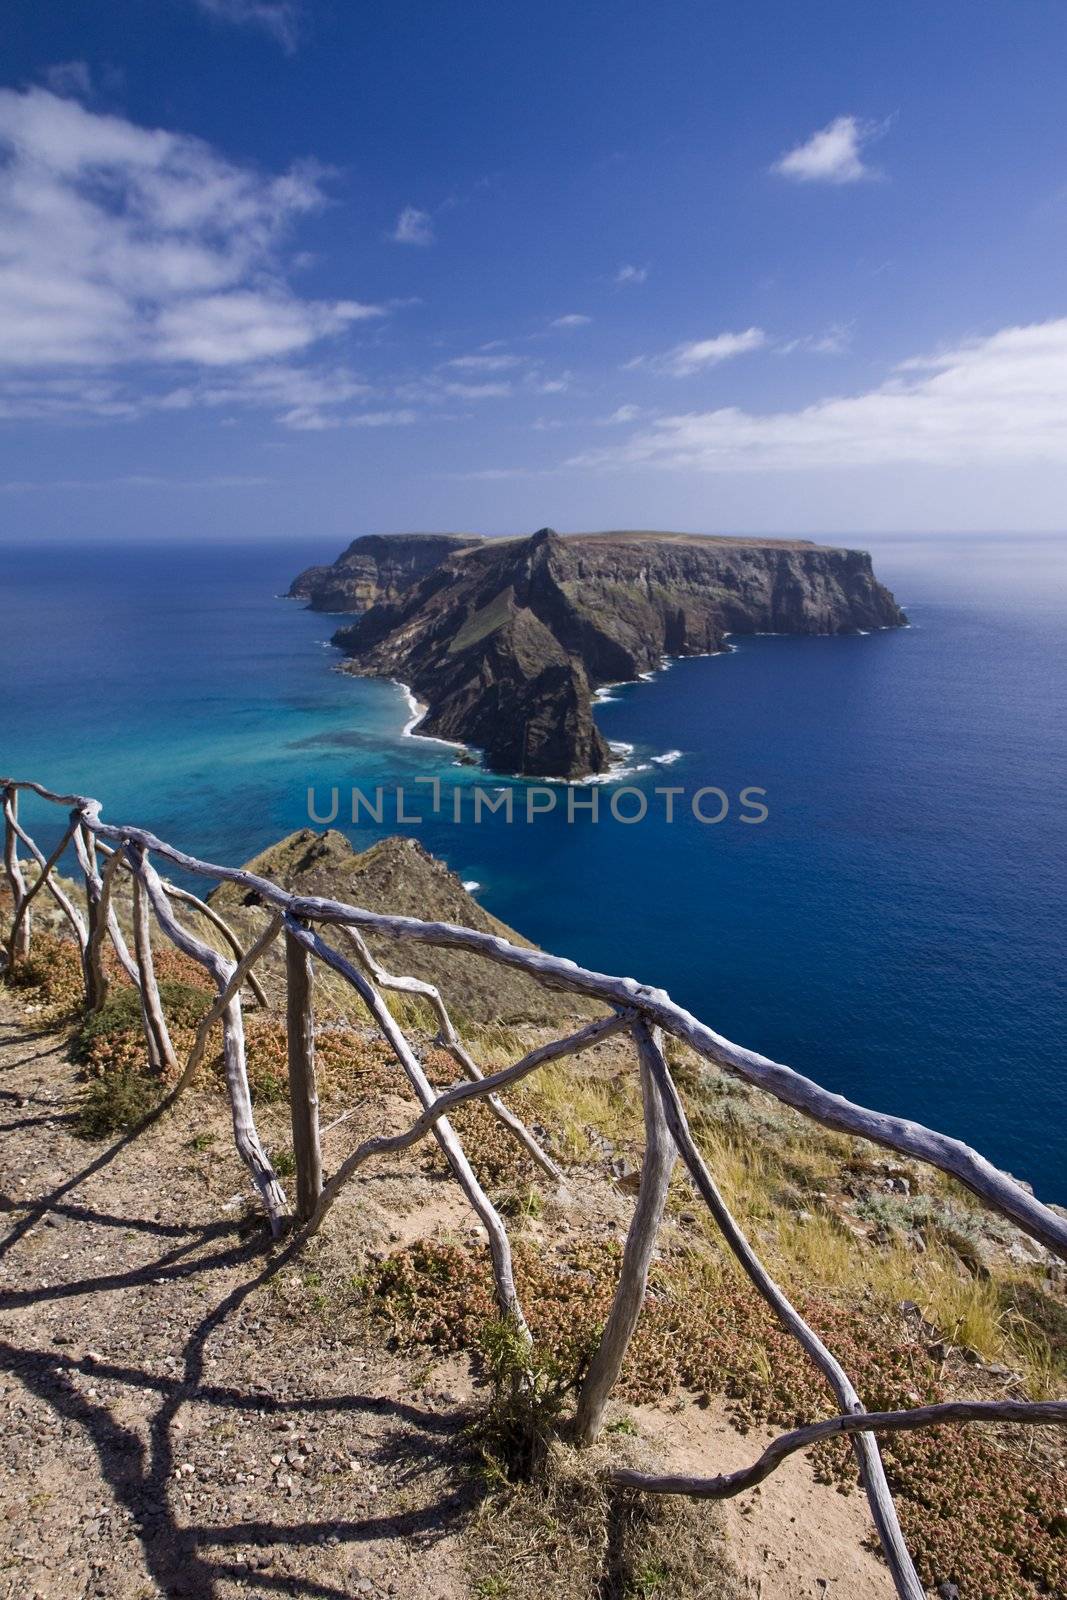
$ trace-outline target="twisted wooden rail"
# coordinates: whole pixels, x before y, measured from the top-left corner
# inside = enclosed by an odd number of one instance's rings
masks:
[[[833,1435],[849,1436],[894,1585],[901,1600],[923,1600],[924,1592],[905,1544],[874,1434],[953,1422],[1004,1421],[1067,1425],[1067,1403],[966,1402],[869,1415],[844,1370],[767,1271],[727,1206],[689,1128],[683,1103],[663,1052],[662,1034],[669,1033],[721,1067],[830,1128],[873,1141],[942,1169],[1043,1245],[1067,1258],[1067,1222],[965,1144],[919,1124],[856,1105],[786,1067],[727,1041],[660,991],[468,928],[376,913],[325,898],[294,895],[258,874],[206,862],[177,849],[143,828],[104,823],[97,800],[9,778],[0,780],[5,830],[4,865],[14,911],[5,953],[8,972],[30,956],[33,900],[46,887],[67,918],[81,956],[87,1008],[101,1008],[109,985],[102,953],[108,941],[139,996],[149,1064],[159,1072],[178,1067],[154,973],[150,917],[171,943],[207,970],[217,991],[167,1103],[186,1090],[205,1054],[211,1029],[221,1022],[226,1080],[238,1153],[248,1168],[276,1237],[287,1223],[287,1198],[256,1131],[245,1056],[242,992],[246,984],[262,1006],[268,999],[252,970],[279,936],[284,939],[290,1104],[297,1187],[296,1223],[309,1235],[319,1229],[339,1193],[367,1161],[433,1136],[486,1232],[500,1309],[528,1342],[530,1335],[516,1289],[506,1228],[470,1164],[447,1113],[467,1100],[482,1099],[553,1182],[563,1174],[498,1093],[552,1061],[627,1030],[637,1046],[647,1152],[613,1305],[579,1397],[575,1431],[582,1444],[595,1439],[639,1318],[672,1170],[680,1158],[743,1271],[823,1374],[841,1414],[781,1436],[743,1471],[715,1478],[654,1477],[618,1471],[614,1481],[649,1491],[721,1498],[755,1486],[792,1453]],[[601,1001],[611,1010],[607,1017],[531,1051],[509,1067],[485,1076],[461,1041],[436,986],[385,971],[365,944],[364,932],[471,953],[527,973],[548,987]],[[366,1140],[324,1182],[315,1069],[314,973],[317,961],[340,975],[359,994],[408,1081],[422,1111],[405,1133]],[[247,951],[214,907],[159,877],[152,855],[196,876],[238,884],[269,911],[268,924]],[[437,1043],[457,1061],[465,1079],[438,1094],[429,1082],[418,1054],[386,1005],[382,990],[421,995],[438,1019]],[[59,844],[47,858],[18,819],[18,794],[28,791],[70,813]],[[72,845],[85,882],[86,919],[55,877],[59,860]],[[132,882],[134,954],[130,954],[111,899],[120,872]],[[189,906],[212,925],[231,953],[225,957],[179,922],[174,904]],[[348,943],[351,960],[325,938],[321,929],[335,929]],[[17,853],[21,844],[38,868],[29,885]]]

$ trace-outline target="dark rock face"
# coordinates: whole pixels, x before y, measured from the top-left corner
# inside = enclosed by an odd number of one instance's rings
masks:
[[[663,656],[722,651],[727,633],[829,634],[902,625],[906,619],[889,592],[875,579],[867,553],[797,541],[762,541],[637,532],[560,536],[545,528],[527,539],[484,540],[439,536],[440,554],[429,536],[376,537],[355,541],[335,568],[315,569],[295,581],[292,592],[307,594],[318,608],[342,591],[370,608],[333,636],[357,673],[401,679],[428,707],[421,731],[478,746],[497,771],[575,778],[607,770],[611,755],[592,718],[591,694],[597,684],[628,680],[658,666]]]
[[[481,542],[477,536],[438,534],[410,534],[406,535],[371,535],[355,540],[332,565],[310,567],[293,579],[288,596],[308,599],[311,609],[328,612],[363,611],[380,600],[394,598],[405,588],[434,567],[453,551]]]

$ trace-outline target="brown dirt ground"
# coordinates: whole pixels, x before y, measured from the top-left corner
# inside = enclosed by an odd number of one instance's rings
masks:
[[[385,1349],[367,1325],[317,1307],[306,1255],[263,1277],[282,1252],[268,1246],[231,1144],[222,1102],[195,1096],[138,1139],[88,1143],[72,1131],[78,1087],[62,1036],[33,1029],[9,995],[0,996],[0,1438],[0,1600],[146,1600],[152,1596],[305,1596],[315,1600],[388,1595],[403,1600],[466,1600],[489,1592],[472,1575],[469,1535],[477,1499],[460,1433],[474,1384],[465,1360],[422,1361]],[[738,1594],[780,1600],[846,1593],[855,1600],[881,1600],[892,1592],[884,1568],[860,1543],[867,1530],[863,1502],[817,1482],[797,1457],[770,1484],[724,1511]],[[310,1257],[356,1272],[367,1255],[435,1232],[474,1233],[454,1186],[419,1158],[375,1171],[340,1200]],[[753,1455],[757,1439],[736,1434],[722,1413],[687,1407],[630,1411],[663,1466],[705,1471],[733,1466]],[[600,1176],[597,1193],[561,1198],[530,1233],[625,1227],[630,1203]],[[285,1107],[267,1106],[259,1118],[266,1142],[285,1139]],[[355,1141],[348,1123],[327,1141],[330,1164]],[[381,1109],[382,1124],[398,1123],[405,1113],[400,1101]]]

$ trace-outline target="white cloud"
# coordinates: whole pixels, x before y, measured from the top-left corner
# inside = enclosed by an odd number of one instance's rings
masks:
[[[200,140],[91,111],[79,103],[37,88],[22,93],[0,89],[0,366],[40,380],[42,406],[56,410],[58,391],[47,386],[48,375],[122,368],[144,372],[175,364],[209,368],[244,365],[301,351],[386,308],[353,301],[316,301],[297,297],[285,282],[284,238],[297,220],[324,204],[320,173],[306,165],[275,176],[227,161]],[[102,414],[99,386],[83,384],[89,414]],[[76,386],[70,387],[65,404],[73,411]]]
[[[83,377],[42,378],[2,377],[0,381],[0,420],[25,419],[51,421],[63,421],[85,417],[116,421],[131,418],[139,414],[141,408],[137,398],[122,385],[109,381]]]
[[[352,322],[383,315],[382,308],[353,302],[315,303],[250,291],[233,291],[221,295],[190,297],[160,313],[157,324],[159,352],[166,359],[209,366],[236,365],[289,354],[325,336],[339,332]]]
[[[843,354],[850,348],[852,336],[852,326],[848,324],[832,324],[819,334],[804,335],[785,340],[778,341],[774,346],[776,353],[786,355],[798,352],[820,354]]]
[[[447,367],[463,370],[492,372],[512,369],[522,363],[526,358],[514,354],[498,353],[496,354],[475,354],[452,358],[442,364]]]
[[[289,426],[334,426],[336,409],[355,401],[367,401],[376,391],[345,368],[306,368],[279,362],[267,362],[254,366],[208,369],[210,374],[176,388],[136,386],[125,380],[85,373],[57,377],[0,374],[0,419],[73,420],[125,420],[155,412],[187,411],[199,407],[221,410],[261,409],[275,412]]]
[[[418,419],[418,413],[410,409],[399,409],[386,411],[358,413],[345,418],[346,426],[361,427],[403,426],[414,424]]]
[[[368,427],[372,428],[409,425],[418,421],[418,413],[409,409],[357,413],[341,416],[331,415],[306,407],[298,407],[279,419],[286,427],[296,431],[320,431],[342,427]]]
[[[490,382],[479,384],[472,384],[461,382],[446,382],[441,387],[441,391],[450,396],[470,400],[504,397],[512,393],[511,383],[507,382]]]
[[[638,267],[629,263],[625,263],[620,266],[615,275],[614,281],[616,285],[639,285],[644,283],[648,276],[648,267]]]
[[[1067,317],[1043,323],[1008,328],[939,353],[902,362],[887,383],[858,395],[826,399],[795,411],[757,414],[730,407],[707,412],[662,417],[622,445],[576,458],[572,465],[612,467],[639,465],[720,472],[799,470],[922,463],[940,466],[985,466],[1010,463],[1056,462],[1067,466]]]
[[[820,182],[840,185],[856,182],[875,176],[875,172],[862,159],[861,151],[868,142],[884,131],[885,124],[865,121],[854,116],[839,116],[832,122],[780,157],[771,168],[772,173],[801,182]]]
[[[538,370],[526,374],[526,383],[528,387],[538,394],[545,395],[559,394],[569,390],[574,380],[574,374],[568,371],[552,376],[547,376]]]
[[[89,98],[93,88],[91,72],[86,62],[81,60],[72,60],[53,64],[46,69],[43,75],[48,86],[56,95]]]
[[[435,237],[431,217],[427,212],[411,206],[405,206],[400,212],[394,229],[389,237],[394,242],[419,246],[427,246],[434,242]]]
[[[584,314],[572,313],[563,315],[552,320],[549,326],[559,329],[572,329],[587,325],[592,321],[591,317]]]
[[[637,420],[643,414],[642,408],[634,404],[623,404],[608,416],[598,419],[601,425],[606,426],[627,425]]]
[[[294,0],[194,0],[200,10],[221,22],[258,27],[270,33],[289,54],[295,50],[298,36],[299,9]]]
[[[658,371],[677,377],[686,377],[767,345],[767,337],[764,331],[756,326],[742,331],[722,333],[706,339],[681,343],[659,356],[650,358],[639,356],[625,363],[622,370],[630,370],[647,365]]]
[[[199,386],[173,391],[161,400],[161,406],[176,408],[199,403],[213,407],[238,406],[314,409],[339,406],[356,399],[369,398],[374,392],[372,387],[359,379],[346,368],[312,370],[278,363],[269,364],[222,375],[214,374]]]

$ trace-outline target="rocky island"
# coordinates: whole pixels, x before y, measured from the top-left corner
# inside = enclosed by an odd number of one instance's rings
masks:
[[[658,666],[664,657],[722,652],[731,633],[836,634],[899,626],[907,621],[891,594],[874,576],[868,553],[798,540],[752,539],[636,531],[560,535],[545,527],[528,538],[490,538],[461,534],[374,535],[356,539],[333,565],[310,568],[295,579],[289,592],[320,611],[360,613],[332,636],[354,673],[400,680],[428,707],[420,731],[480,748],[489,767],[503,772],[571,779],[605,772],[612,752],[593,721],[592,700],[597,686],[634,679]]]

